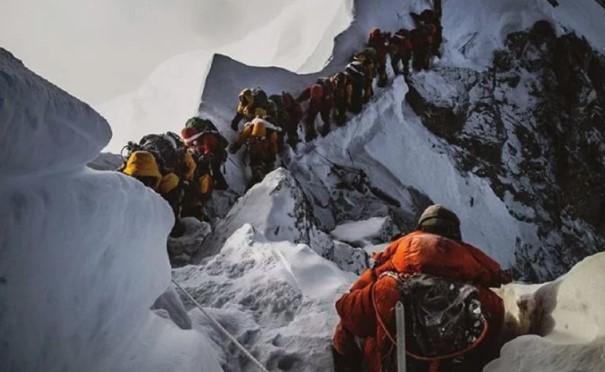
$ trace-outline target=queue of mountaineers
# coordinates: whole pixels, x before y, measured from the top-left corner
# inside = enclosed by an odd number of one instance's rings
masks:
[[[384,251],[374,254],[373,264],[335,304],[340,320],[333,337],[332,351],[335,372],[394,372],[402,370],[397,364],[404,359],[408,372],[479,371],[500,349],[498,336],[503,323],[504,311],[502,300],[488,288],[510,282],[511,278],[497,263],[473,246],[462,241],[460,221],[454,212],[438,204],[424,210],[415,231],[391,242]],[[307,143],[331,132],[333,123],[336,127],[345,126],[349,116],[359,114],[374,94],[374,86],[385,87],[388,83],[387,62],[395,73],[408,77],[411,72],[430,68],[431,57],[439,54],[442,37],[440,6],[412,16],[417,28],[389,33],[376,28],[370,31],[367,45],[352,56],[344,70],[331,76],[319,78],[296,95],[289,92],[269,95],[260,88],[245,88],[239,93],[236,112],[229,126],[239,134],[231,145],[210,120],[197,117],[188,120],[179,135],[171,132],[146,135],[138,143],[130,142],[124,149],[121,172],[136,178],[165,198],[172,208],[176,222],[170,235],[179,236],[184,232],[179,219],[190,216],[205,220],[204,209],[214,190],[227,190],[229,186],[222,172],[229,153],[235,154],[243,147],[251,175],[248,187],[261,182],[265,175],[274,169],[278,156],[289,146],[295,153],[300,142],[299,126]],[[398,329],[395,312],[398,302],[405,305],[405,329]],[[400,333],[408,343],[403,358],[397,353]],[[321,127],[316,128],[317,115],[321,117]]]
[[[417,27],[411,30],[401,29],[393,33],[384,32],[377,28],[370,30],[367,45],[353,55],[344,70],[331,76],[319,78],[296,95],[289,92],[269,95],[261,88],[245,88],[239,93],[235,115],[230,124],[232,129],[239,132],[236,140],[230,144],[210,119],[195,117],[188,120],[179,135],[171,132],[144,136],[139,142],[129,142],[122,151],[124,162],[119,171],[138,179],[164,197],[172,207],[176,220],[172,234],[178,236],[182,231],[179,221],[181,217],[193,216],[201,219],[205,219],[204,208],[214,190],[228,190],[228,185],[222,172],[229,153],[236,153],[243,147],[250,173],[248,188],[261,181],[265,175],[273,170],[279,154],[288,146],[295,152],[300,141],[298,127],[302,127],[305,142],[310,143],[319,135],[326,136],[331,130],[333,124],[339,127],[346,124],[348,116],[359,114],[374,94],[374,82],[379,88],[388,84],[386,63],[389,59],[394,73],[408,76],[412,68],[418,70],[429,68],[430,57],[438,53],[441,41],[440,13],[437,9],[411,15]],[[321,125],[317,131],[316,117],[321,117]]]

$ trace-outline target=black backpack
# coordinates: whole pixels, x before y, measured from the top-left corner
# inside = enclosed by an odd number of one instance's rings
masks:
[[[400,284],[402,300],[405,306],[407,351],[414,355],[426,358],[436,358],[448,355],[456,355],[474,348],[481,342],[487,330],[487,324],[481,309],[478,289],[471,285],[428,274],[414,274],[402,277],[394,273],[384,273],[396,278]]]
[[[208,119],[204,119],[197,117],[193,117],[187,121],[185,127],[188,128],[193,128],[197,130],[199,132],[218,132],[218,131],[215,125]]]
[[[363,84],[365,77],[364,68],[361,62],[355,61],[348,64],[345,68],[345,73],[351,82],[356,85],[360,85]]]
[[[254,107],[262,108],[268,111],[269,109],[269,104],[267,94],[260,88],[254,88],[252,94],[253,92]]]
[[[129,159],[132,152],[137,151],[145,151],[150,152],[154,156],[162,174],[173,172],[179,174],[187,167],[184,163],[184,153],[186,149],[179,136],[171,131],[164,134],[150,134],[143,137],[138,144],[130,141],[125,148],[128,152],[124,159]]]

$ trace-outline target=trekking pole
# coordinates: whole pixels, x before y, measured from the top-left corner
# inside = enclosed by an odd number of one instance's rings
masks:
[[[397,372],[406,372],[406,350],[405,327],[405,316],[404,305],[399,301],[398,301],[395,308],[396,316],[396,328],[397,332],[396,336],[397,344]]]
[[[269,372],[260,361],[257,360],[242,344],[238,342],[236,338],[227,331],[221,324],[202,308],[201,304],[173,279],[171,279],[172,283],[185,294],[188,299],[193,302],[198,309],[202,312],[221,333],[234,343],[235,346],[252,362],[254,363],[261,372]]]

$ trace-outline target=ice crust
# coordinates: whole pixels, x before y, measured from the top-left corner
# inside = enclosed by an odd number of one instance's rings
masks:
[[[9,52],[0,48],[0,150],[0,173],[6,176],[25,174],[36,172],[54,172],[71,170],[95,158],[101,149],[111,136],[111,131],[107,122],[87,105],[79,101],[37,75],[30,73],[24,65]]]

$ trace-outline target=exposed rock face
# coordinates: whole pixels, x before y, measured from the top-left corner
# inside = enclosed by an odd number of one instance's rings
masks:
[[[490,69],[482,73],[464,69],[437,68],[433,71],[414,75],[409,83],[410,89],[407,99],[429,130],[449,142],[457,153],[460,169],[489,179],[494,190],[506,203],[509,210],[519,220],[535,224],[538,228],[539,242],[516,241],[516,268],[529,280],[547,280],[561,275],[582,258],[599,250],[604,246],[605,220],[605,140],[605,58],[592,50],[587,41],[570,34],[557,37],[548,22],[540,21],[530,31],[509,34],[505,49],[496,52]],[[451,89],[436,89],[444,84]]]

